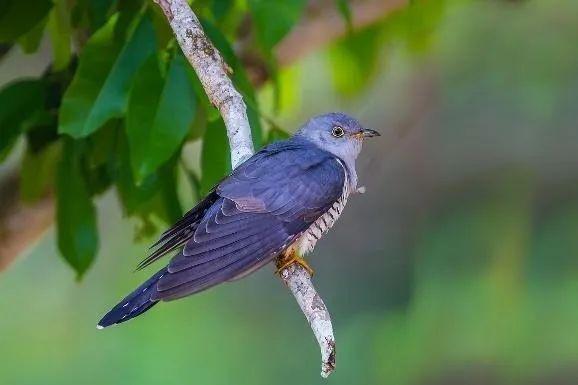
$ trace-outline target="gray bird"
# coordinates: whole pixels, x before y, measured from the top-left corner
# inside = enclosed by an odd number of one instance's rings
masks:
[[[363,128],[357,120],[343,113],[329,113],[311,119],[289,139],[268,145],[239,166],[223,180],[195,207],[187,213],[152,246],[157,248],[139,265],[139,269],[149,265],[171,251],[180,249],[170,262],[108,312],[99,322],[98,329],[127,321],[143,313],[159,302],[177,299],[202,291],[221,283],[243,277],[276,259],[278,270],[297,262],[313,273],[302,257],[312,251],[317,241],[330,229],[341,214],[351,193],[358,191],[355,162],[361,150],[364,138],[378,136],[379,132]]]

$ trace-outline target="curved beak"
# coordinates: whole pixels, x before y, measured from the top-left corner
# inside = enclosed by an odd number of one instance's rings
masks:
[[[370,129],[363,129],[362,132],[363,137],[366,138],[380,136],[382,135],[378,132],[374,130]]]

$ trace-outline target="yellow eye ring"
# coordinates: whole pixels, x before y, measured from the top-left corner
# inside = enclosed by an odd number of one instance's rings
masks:
[[[334,126],[332,130],[332,135],[337,138],[339,138],[343,136],[345,132],[344,131],[342,127],[338,126]]]

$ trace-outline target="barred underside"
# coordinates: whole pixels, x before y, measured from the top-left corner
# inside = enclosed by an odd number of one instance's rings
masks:
[[[314,222],[294,243],[295,248],[300,256],[303,256],[313,251],[314,248],[317,242],[335,223],[340,216],[347,202],[350,192],[349,180],[347,171],[343,164],[339,161],[344,170],[345,176],[343,190],[341,197],[331,206],[329,210]]]

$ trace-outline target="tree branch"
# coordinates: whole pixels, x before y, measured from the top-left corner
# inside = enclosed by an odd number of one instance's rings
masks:
[[[19,178],[17,174],[11,174],[2,179],[4,183],[0,184],[0,271],[4,270],[13,260],[15,256],[20,254],[29,246],[38,240],[52,222],[54,214],[54,201],[52,195],[48,195],[37,202],[33,204],[26,204],[20,201]]]
[[[240,94],[236,90],[227,74],[228,67],[216,49],[205,35],[197,18],[189,6],[186,0],[154,0],[162,9],[172,29],[183,52],[195,70],[211,102],[219,109],[226,125],[231,151],[231,160],[234,168],[254,153],[250,128],[246,112],[246,107]],[[333,370],[335,366],[335,341],[329,314],[323,302],[313,286],[309,274],[305,269],[293,265],[281,271],[281,277],[292,292],[309,323],[319,343],[322,357],[322,368],[321,375],[326,378]]]
[[[54,200],[52,196],[47,196],[41,208],[36,211],[15,202],[12,210],[0,210],[0,234],[3,246],[0,252],[0,271],[8,267],[20,253],[39,239],[52,223],[52,215],[46,215],[53,212]],[[314,12],[306,17],[299,25],[297,30],[289,34],[279,45],[274,52],[280,65],[290,65],[304,55],[322,45],[330,42],[329,37],[338,38],[346,33],[346,27],[335,10],[328,9],[322,11]],[[361,28],[379,20],[402,5],[400,0],[369,0],[365,1],[352,1],[350,5],[353,17],[352,23],[354,29]],[[263,63],[259,61],[253,62],[249,54],[241,49],[240,56],[255,85],[262,85],[266,79],[257,74],[262,72]],[[6,224],[15,223],[33,223],[39,225],[26,227],[26,237],[22,237],[20,232],[14,232],[6,229]],[[18,180],[11,178],[1,178],[0,183],[0,190],[15,191],[18,187]],[[311,37],[321,29],[324,38]],[[244,154],[234,158],[234,164],[238,164],[238,159],[245,158]],[[303,44],[295,44],[299,41]],[[323,28],[318,26],[323,24]]]
[[[211,102],[220,112],[226,126],[231,152],[231,160],[233,168],[251,156],[254,151],[249,123],[246,112],[246,108],[241,95],[234,87],[227,73],[230,69],[217,50],[205,35],[198,19],[188,4],[185,0],[153,0],[160,6],[168,21],[185,56],[193,67]]]

